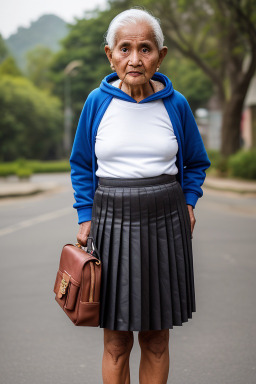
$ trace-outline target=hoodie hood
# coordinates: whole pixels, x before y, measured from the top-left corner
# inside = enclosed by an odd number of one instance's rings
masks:
[[[102,80],[100,87],[101,90],[110,95],[119,99],[132,102],[137,103],[136,100],[118,88],[110,84],[112,82],[119,79],[116,72],[108,75]],[[144,103],[159,99],[162,99],[170,96],[174,91],[172,83],[167,76],[161,73],[157,72],[153,75],[152,80],[159,81],[164,84],[165,88],[153,94],[138,103]]]

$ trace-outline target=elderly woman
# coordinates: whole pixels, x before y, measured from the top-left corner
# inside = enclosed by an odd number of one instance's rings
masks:
[[[144,10],[131,9],[117,15],[110,24],[106,37],[105,51],[114,73],[105,77],[99,87],[91,92],[87,99],[81,114],[70,159],[72,181],[80,225],[77,240],[82,245],[86,245],[87,237],[92,236],[102,260],[100,327],[104,329],[103,380],[105,384],[130,383],[129,357],[133,344],[133,331],[137,331],[141,354],[139,375],[141,384],[167,383],[169,368],[169,330],[186,322],[196,310],[193,268],[192,244],[191,240],[195,222],[193,210],[199,197],[203,194],[201,187],[205,178],[205,171],[210,165],[199,131],[188,103],[184,96],[174,89],[170,80],[164,75],[157,72],[167,52],[167,47],[163,46],[163,34],[157,19]]]

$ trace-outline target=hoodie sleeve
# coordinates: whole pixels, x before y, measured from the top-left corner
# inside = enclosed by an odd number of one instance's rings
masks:
[[[183,96],[184,107],[183,112],[183,125],[184,139],[183,162],[184,169],[183,170],[183,190],[187,203],[195,207],[198,198],[202,197],[203,193],[201,186],[203,185],[206,175],[205,171],[211,164],[209,159],[201,136],[193,114],[186,98]]]
[[[73,207],[77,209],[78,217],[78,224],[91,220],[93,201],[93,180],[92,157],[92,152],[90,138],[90,98],[88,97],[85,103],[82,111],[79,120],[74,140],[70,158],[71,174],[71,180],[74,191],[74,197],[76,201],[73,206]]]

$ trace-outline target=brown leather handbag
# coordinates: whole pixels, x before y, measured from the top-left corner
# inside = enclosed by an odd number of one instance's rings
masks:
[[[101,268],[101,261],[97,250],[93,243],[93,238],[89,236],[87,239],[87,250],[83,249],[80,244],[67,244],[63,247],[60,259],[59,267],[56,278],[53,291],[56,294],[55,299],[60,306],[76,326],[90,326],[95,327],[99,326],[100,298]]]

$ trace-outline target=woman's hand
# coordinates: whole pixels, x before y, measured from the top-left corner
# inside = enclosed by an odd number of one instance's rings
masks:
[[[187,206],[189,214],[191,226],[191,238],[193,238],[193,232],[196,221],[194,214],[193,208],[192,206],[187,204]]]
[[[79,229],[77,236],[77,239],[78,243],[82,245],[82,246],[86,246],[87,240],[87,238],[89,235],[91,227],[91,221],[87,221],[80,224]]]

